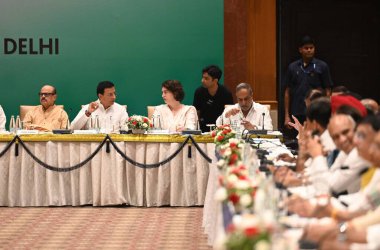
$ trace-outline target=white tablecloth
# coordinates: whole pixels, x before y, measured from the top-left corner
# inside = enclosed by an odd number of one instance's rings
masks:
[[[192,145],[192,157],[188,158],[188,145],[172,161],[158,168],[150,169],[142,169],[127,162],[110,146],[112,152],[106,153],[106,146],[87,164],[79,169],[69,172],[53,172],[42,167],[31,158],[20,145],[18,158],[15,155],[15,144],[0,160],[0,206],[55,206],[92,204],[96,206],[123,204],[138,206],[188,206],[204,204],[210,165]],[[53,166],[64,167],[72,166],[86,159],[98,146],[100,142],[65,142],[49,141],[47,142],[26,142],[27,147],[41,160]],[[129,157],[140,163],[156,163],[165,159],[179,148],[182,143],[124,142],[116,142],[116,145]],[[214,155],[215,147],[213,143],[199,143],[199,145],[206,154],[215,161]],[[0,142],[0,152],[1,152],[8,142]]]
[[[215,194],[218,187],[218,177],[220,174],[215,164],[209,168],[210,170],[208,184],[206,194],[204,207],[203,212],[203,217],[202,224],[205,233],[208,237],[208,244],[212,246],[215,244],[218,237],[224,237],[223,215],[222,210],[222,205],[219,201],[215,200]]]

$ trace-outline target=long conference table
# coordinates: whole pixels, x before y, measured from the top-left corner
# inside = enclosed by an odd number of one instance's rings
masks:
[[[115,149],[112,145],[104,145],[100,150],[88,163],[77,169],[65,172],[59,172],[47,169],[30,156],[18,140],[0,158],[0,206],[77,206],[90,204],[94,206],[119,205],[123,204],[135,206],[191,206],[204,204],[210,167],[215,167],[215,144],[210,136],[192,136],[199,147],[213,162],[209,163],[195,147],[194,143],[187,143],[177,156],[168,162],[157,167],[151,168],[140,167],[125,160]],[[21,135],[20,139],[33,155],[46,164],[60,168],[66,168],[84,161],[96,150],[107,135],[65,135],[43,134],[41,135]],[[144,164],[154,164],[166,159],[180,147],[187,137],[180,135],[122,135],[116,134],[109,136],[115,144],[123,153],[136,162]],[[0,135],[0,154],[13,139],[14,135]]]

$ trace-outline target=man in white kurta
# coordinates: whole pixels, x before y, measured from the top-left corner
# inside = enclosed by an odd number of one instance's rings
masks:
[[[355,125],[355,123],[350,116],[340,114],[332,117],[328,126],[329,133],[334,141],[337,148],[341,151],[331,168],[329,170],[326,158],[323,155],[321,149],[317,149],[317,145],[310,144],[309,151],[313,160],[308,169],[309,171],[311,181],[314,182],[324,180],[330,187],[333,192],[338,193],[346,191],[349,193],[353,193],[359,191],[360,185],[360,173],[371,165],[369,162],[360,157],[353,141]]]
[[[238,103],[226,108],[221,116],[216,120],[216,125],[231,124],[235,125],[236,123],[240,124],[240,129],[242,130],[246,129],[249,130],[262,129],[269,130],[273,130],[273,126],[269,111],[267,107],[253,101],[253,93],[252,89],[250,85],[246,83],[240,83],[236,88],[236,96]]]
[[[125,107],[115,102],[116,98],[115,89],[114,84],[108,81],[103,81],[98,84],[97,91],[98,97],[99,99],[84,106],[83,107],[71,124],[71,129],[78,130],[85,129],[89,129],[93,127],[93,123],[97,118],[99,121],[99,128],[105,132],[118,132],[122,128],[124,128],[125,124],[128,119],[128,115]]]

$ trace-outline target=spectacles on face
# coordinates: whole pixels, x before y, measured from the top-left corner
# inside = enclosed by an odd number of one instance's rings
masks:
[[[44,97],[49,97],[55,95],[55,93],[39,93],[37,94],[41,97],[46,96]]]
[[[367,138],[366,134],[360,131],[356,131],[355,133],[355,137],[359,140],[365,140]]]

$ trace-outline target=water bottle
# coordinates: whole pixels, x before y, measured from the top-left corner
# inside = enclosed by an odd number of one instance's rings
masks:
[[[156,125],[158,130],[161,130],[161,125],[160,116],[158,113],[156,116],[157,124],[158,125]]]
[[[15,132],[15,119],[13,114],[10,119],[9,130],[12,134],[13,133]]]
[[[156,118],[157,120],[156,115],[153,114],[152,117],[152,126],[153,124],[152,130],[156,130],[157,129],[156,124],[157,123],[156,120]]]
[[[107,127],[108,132],[107,130],[108,133],[112,133],[115,132],[114,124],[113,124],[112,120],[112,116],[110,115]]]
[[[238,119],[234,121],[235,131],[236,132],[235,137],[237,139],[241,139],[241,132],[242,134],[241,127],[241,121]]]
[[[71,124],[70,125],[70,121],[71,120],[67,119],[66,129],[69,130],[70,130]]]
[[[98,134],[100,130],[100,124],[99,117],[97,114],[95,117],[94,128],[97,132]]]
[[[15,128],[14,128],[16,132],[21,129],[22,129],[22,127],[21,120],[19,115],[17,115],[15,124]]]

